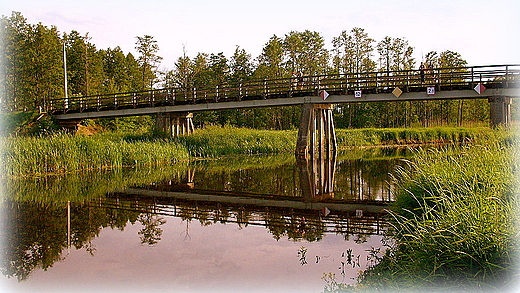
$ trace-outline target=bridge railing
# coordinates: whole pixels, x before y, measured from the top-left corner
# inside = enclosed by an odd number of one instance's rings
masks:
[[[287,98],[318,95],[320,91],[325,90],[331,94],[351,95],[360,90],[364,93],[388,93],[398,87],[404,92],[425,91],[426,87],[433,86],[438,90],[454,90],[473,89],[478,83],[482,83],[486,88],[511,87],[520,87],[520,65],[492,65],[484,66],[445,68],[428,68],[420,70],[385,71],[307,76],[294,76],[289,78],[256,80],[188,88],[174,88],[156,89],[145,91],[108,94],[50,100],[41,105],[44,111],[65,113],[70,111],[76,112],[145,107],[152,107],[185,104],[208,103],[261,99]]]

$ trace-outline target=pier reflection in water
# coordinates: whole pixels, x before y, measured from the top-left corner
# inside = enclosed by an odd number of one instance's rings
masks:
[[[262,292],[270,288],[298,291],[319,292],[325,286],[320,276],[331,271],[338,276],[338,281],[352,282],[358,271],[371,263],[362,261],[346,271],[344,255],[347,250],[364,261],[372,249],[381,247],[381,235],[385,228],[381,218],[384,206],[388,201],[388,185],[382,175],[393,169],[399,155],[393,152],[390,159],[378,156],[352,155],[323,163],[323,169],[308,161],[296,165],[293,157],[256,157],[194,162],[188,165],[112,172],[75,174],[59,177],[9,180],[2,206],[2,232],[5,240],[2,246],[2,272],[16,290],[47,289],[51,290],[90,289],[94,283],[105,288],[157,288],[187,291],[207,290],[215,287],[238,290],[255,286]],[[320,178],[313,170],[325,170],[329,178]],[[375,165],[359,170],[352,170],[356,165]],[[301,251],[306,251],[306,258],[301,258]],[[85,288],[74,287],[86,283]],[[367,189],[376,195],[366,194]]]

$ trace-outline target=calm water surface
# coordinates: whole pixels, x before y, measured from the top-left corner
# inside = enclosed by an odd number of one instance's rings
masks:
[[[353,285],[359,272],[376,263],[385,248],[383,213],[387,203],[392,200],[388,174],[409,154],[403,149],[373,149],[366,151],[350,151],[324,160],[298,161],[290,155],[231,158],[184,163],[171,166],[85,173],[3,181],[6,195],[2,202],[2,284],[6,291],[21,292],[108,292],[166,291],[175,292],[320,292],[332,281]]]

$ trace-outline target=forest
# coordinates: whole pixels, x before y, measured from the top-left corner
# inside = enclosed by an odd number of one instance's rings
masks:
[[[416,69],[421,62],[432,68],[466,66],[467,62],[460,53],[447,50],[440,52],[430,51],[419,60],[413,58],[415,48],[403,37],[387,36],[378,41],[370,37],[364,29],[357,27],[342,32],[331,40],[332,49],[327,49],[327,42],[318,31],[292,31],[282,36],[273,35],[263,46],[260,55],[255,57],[237,45],[232,56],[225,56],[223,52],[211,53],[200,52],[190,57],[185,50],[183,55],[177,58],[173,69],[159,70],[162,58],[159,54],[159,45],[152,35],[136,36],[135,48],[138,55],[123,52],[121,47],[98,49],[89,34],[81,35],[78,31],[60,32],[57,27],[29,23],[20,12],[12,12],[11,16],[1,16],[1,79],[2,103],[21,109],[34,110],[42,101],[64,97],[65,63],[69,97],[120,92],[127,92],[166,87],[189,88],[230,82],[291,77],[295,74],[310,75],[337,73],[382,71]],[[438,126],[444,125],[457,126],[487,125],[489,118],[489,106],[487,100],[452,100],[450,101],[392,102],[336,105],[334,115],[336,127],[341,128]],[[298,128],[300,116],[300,106],[287,107],[229,110],[214,112],[210,111],[198,113],[193,120],[197,126],[214,124],[277,130]],[[139,123],[151,123],[152,117],[103,119],[100,124],[110,128],[119,125],[126,119]]]

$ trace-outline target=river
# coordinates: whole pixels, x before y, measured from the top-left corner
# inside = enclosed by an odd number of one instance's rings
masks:
[[[344,152],[322,160],[297,160],[291,155],[234,157],[149,167],[83,172],[57,176],[2,180],[5,196],[2,201],[2,285],[4,290],[19,292],[128,292],[149,291],[194,292],[322,292],[326,286],[333,288],[339,284],[354,284],[359,272],[376,263],[386,248],[384,210],[393,199],[389,174],[411,154],[406,149],[374,148]]]

